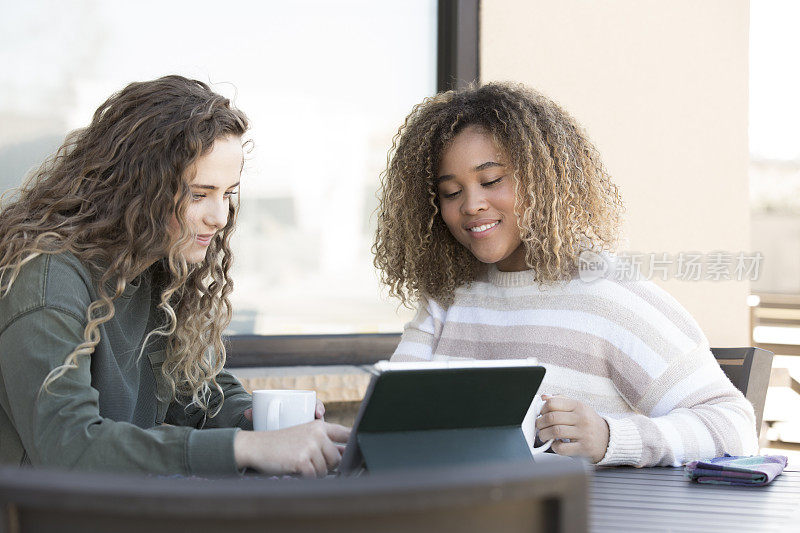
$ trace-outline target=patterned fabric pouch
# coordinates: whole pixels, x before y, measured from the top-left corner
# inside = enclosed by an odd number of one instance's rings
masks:
[[[688,479],[700,483],[705,483],[742,486],[764,486],[780,475],[788,462],[787,456],[778,455],[756,456],[732,456],[727,453],[723,456],[714,458],[707,462],[695,461],[688,463],[685,467],[685,475]]]

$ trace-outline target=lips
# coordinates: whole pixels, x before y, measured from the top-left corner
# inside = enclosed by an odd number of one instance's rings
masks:
[[[499,221],[496,222],[487,224],[470,228],[467,230],[474,233],[478,233],[486,231],[494,227],[498,224],[499,224]]]
[[[482,219],[478,220],[472,221],[464,225],[464,229],[473,236],[481,236],[495,227],[500,224],[500,220],[494,219]]]
[[[214,234],[204,234],[202,235],[198,235],[197,234],[196,239],[199,244],[203,246],[208,246],[213,238]]]

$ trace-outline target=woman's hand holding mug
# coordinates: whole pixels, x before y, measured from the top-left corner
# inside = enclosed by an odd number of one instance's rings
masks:
[[[592,408],[576,400],[560,396],[541,395],[545,405],[541,410],[541,415],[536,421],[536,426],[540,440],[556,439],[552,446],[553,451],[560,455],[588,457],[593,463],[597,463],[605,456],[609,440],[609,428],[607,422]]]

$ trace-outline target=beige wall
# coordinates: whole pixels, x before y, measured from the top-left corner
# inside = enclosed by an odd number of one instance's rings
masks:
[[[627,204],[624,249],[642,252],[725,251],[749,251],[748,160],[747,118],[748,106],[748,39],[749,5],[746,0],[592,0],[482,0],[480,33],[481,81],[510,80],[526,83],[555,99],[581,122],[599,149]],[[695,316],[714,346],[748,345],[748,282],[692,282],[674,280],[659,282]]]

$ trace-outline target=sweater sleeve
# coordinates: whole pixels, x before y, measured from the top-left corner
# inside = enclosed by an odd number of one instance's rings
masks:
[[[732,384],[721,370],[709,348],[706,340],[682,356],[674,358],[658,376],[639,390],[635,390],[637,398],[629,397],[624,398],[641,414],[622,417],[604,416],[611,432],[606,454],[598,465],[678,466],[693,460],[707,459],[728,453],[732,455],[748,455],[757,453],[754,410],[751,404]],[[617,368],[617,375],[622,379],[625,371]],[[627,386],[619,390],[631,390],[629,382]]]
[[[209,403],[209,411],[213,413],[219,405],[221,397],[223,398],[222,405],[218,413],[214,416],[208,416],[199,406],[192,404],[190,398],[183,398],[179,401],[173,401],[168,409],[165,422],[171,424],[194,427],[199,429],[208,428],[221,428],[236,427],[248,430],[253,430],[252,422],[244,416],[244,411],[252,406],[252,397],[229,371],[224,370],[217,375],[216,380],[222,391],[222,395],[214,388]]]
[[[227,370],[223,370],[217,375],[216,379],[223,392],[224,400],[222,408],[211,424],[207,424],[206,427],[238,427],[242,429],[249,430],[253,430],[252,421],[247,419],[244,415],[245,410],[252,407],[252,398],[251,394],[247,392],[236,377]]]
[[[401,339],[395,351],[390,360],[413,362],[432,360],[435,347],[441,334],[444,311],[436,302],[423,296],[419,300],[415,317],[405,325]]]
[[[40,387],[49,372],[63,363],[65,358],[83,339],[83,325],[77,316],[59,309],[43,307],[31,310],[15,319],[0,334],[0,372],[11,418],[32,464],[62,468],[160,474],[207,475],[233,475],[237,473],[233,450],[233,441],[237,428],[199,430],[188,427],[166,426],[144,429],[130,423],[116,421],[99,416],[99,392],[92,386],[91,355],[78,356],[77,365],[51,383],[48,390],[39,393]]]

